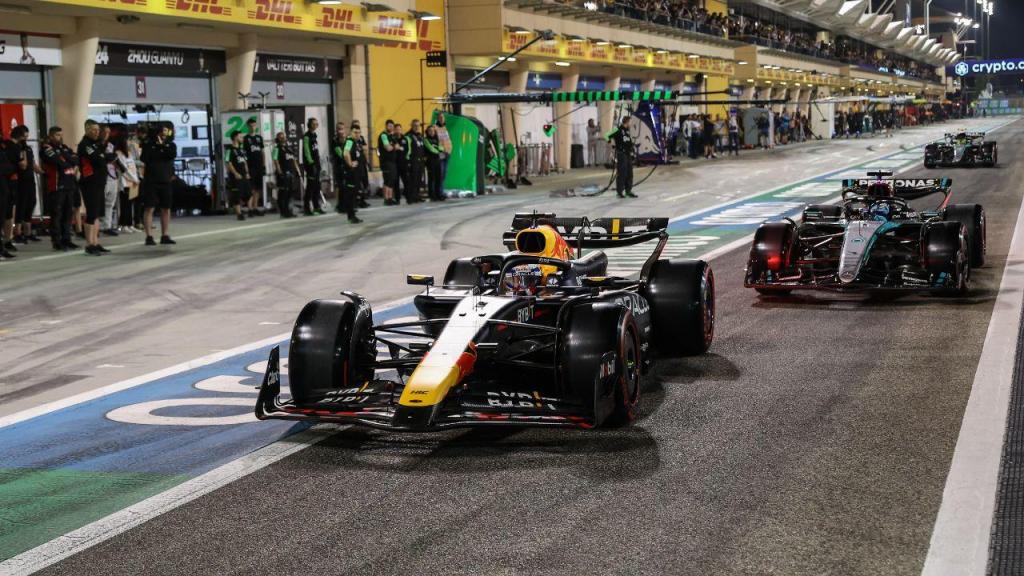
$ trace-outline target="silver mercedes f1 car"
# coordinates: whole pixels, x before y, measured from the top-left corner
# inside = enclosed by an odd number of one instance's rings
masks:
[[[950,204],[952,180],[948,179],[893,179],[891,171],[868,172],[868,179],[843,181],[841,205],[810,205],[805,208],[801,219],[764,223],[756,231],[745,274],[745,286],[764,294],[778,294],[800,289],[843,291],[930,291],[948,295],[963,295],[969,290],[971,268],[983,265],[986,251],[986,224],[984,208],[976,204]],[[943,197],[936,209],[916,210],[907,201],[934,194]]]

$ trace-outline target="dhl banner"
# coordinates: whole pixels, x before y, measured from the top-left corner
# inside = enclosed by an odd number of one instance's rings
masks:
[[[368,13],[361,6],[348,4],[328,5],[309,3],[304,0],[37,0],[43,2],[81,7],[107,8],[127,12],[178,17],[229,24],[245,24],[283,29],[388,41],[417,42],[416,20],[401,12]]]
[[[735,72],[734,63],[721,59],[655,51],[645,48],[619,47],[612,44],[598,44],[587,40],[577,41],[560,38],[555,40],[537,42],[520,54],[551,58],[570,62],[608,64],[630,67],[671,70],[689,73],[701,73],[711,75],[731,75]],[[505,54],[510,54],[527,43],[533,38],[533,34],[519,34],[505,30],[503,40],[503,50]]]

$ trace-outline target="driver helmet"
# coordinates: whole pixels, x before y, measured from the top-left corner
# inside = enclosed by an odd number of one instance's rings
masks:
[[[880,181],[881,182],[875,182],[869,185],[867,191],[867,195],[873,197],[889,197],[893,196],[892,189],[889,183]]]
[[[540,266],[536,264],[528,264],[513,267],[507,274],[505,281],[505,287],[508,292],[517,296],[529,296],[536,295],[543,283],[544,274]]]
[[[869,207],[868,212],[873,220],[888,221],[891,215],[891,205],[887,202],[876,202]]]

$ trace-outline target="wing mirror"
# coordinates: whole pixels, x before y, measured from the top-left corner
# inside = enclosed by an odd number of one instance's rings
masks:
[[[408,274],[407,277],[407,285],[413,285],[434,286],[434,278],[432,275]]]

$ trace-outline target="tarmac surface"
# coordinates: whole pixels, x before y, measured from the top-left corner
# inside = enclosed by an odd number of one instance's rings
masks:
[[[955,202],[981,202],[988,212],[988,263],[975,273],[973,293],[957,300],[918,295],[891,300],[819,294],[761,298],[741,287],[746,245],[713,259],[718,289],[716,342],[707,356],[660,363],[645,381],[638,420],[632,427],[587,432],[560,430],[455,431],[429,435],[405,435],[350,429],[48,568],[46,574],[336,573],[341,574],[913,574],[921,569],[1022,197],[1024,122],[999,130],[1000,166],[994,169],[911,169],[900,176],[954,178]],[[895,138],[806,144],[743,157],[660,168],[638,190],[639,200],[553,196],[530,189],[449,203],[366,210],[358,228],[333,215],[287,221],[265,218],[243,223],[183,222],[174,248],[144,248],[137,234],[102,259],[73,254],[2,263],[0,415],[218,350],[287,330],[303,303],[347,288],[379,304],[416,292],[403,281],[408,272],[441,274],[450,258],[496,250],[513,212],[534,209],[589,217],[680,215],[918,145],[938,136],[948,125],[904,131]],[[604,185],[605,173],[583,177]]]

